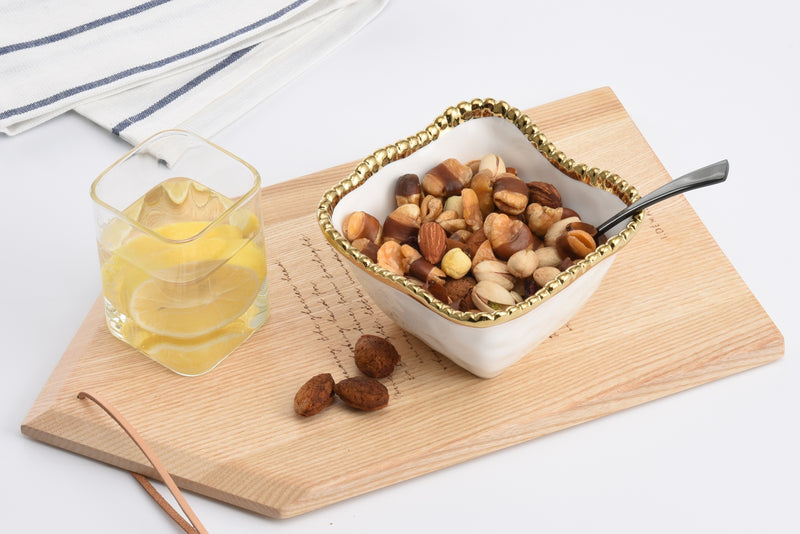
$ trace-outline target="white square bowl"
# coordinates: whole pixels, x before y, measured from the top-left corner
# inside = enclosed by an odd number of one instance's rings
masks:
[[[526,115],[504,102],[491,99],[476,99],[447,109],[428,126],[415,135],[376,151],[358,164],[353,173],[325,193],[318,207],[318,222],[323,233],[334,248],[348,260],[356,278],[380,309],[401,327],[473,374],[485,378],[497,376],[506,368],[534,351],[535,347],[566,323],[581,307],[598,287],[618,251],[635,235],[645,214],[641,212],[608,233],[608,239],[585,258],[564,271],[536,293],[517,305],[495,312],[459,311],[440,301],[414,281],[381,268],[350,244],[341,233],[343,221],[350,212],[362,210],[382,221],[396,208],[394,192],[397,178],[409,172],[421,176],[448,157],[467,162],[491,153],[498,155],[524,179],[549,182],[560,191],[564,205],[578,212],[584,221],[597,224],[639,198],[635,188],[615,174],[575,162],[554,147]]]

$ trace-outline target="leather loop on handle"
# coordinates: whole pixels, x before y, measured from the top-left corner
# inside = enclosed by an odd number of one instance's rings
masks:
[[[132,472],[135,478],[154,499],[183,530],[189,534],[208,534],[208,532],[196,516],[172,478],[161,462],[149,446],[138,433],[122,415],[119,411],[101,397],[93,392],[81,391],[78,395],[78,399],[88,398],[97,404],[113,419],[117,422],[145,455],[174,497],[190,522],[185,521],[176,510],[160,495],[145,477]]]

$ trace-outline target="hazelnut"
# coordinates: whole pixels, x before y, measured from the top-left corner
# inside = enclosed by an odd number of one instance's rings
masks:
[[[461,189],[468,183],[472,176],[472,170],[454,158],[449,158],[438,165],[425,174],[421,183],[424,193],[440,197],[447,197],[460,194]]]
[[[525,214],[528,226],[534,234],[540,237],[544,237],[550,226],[556,222],[562,219],[563,207],[552,208],[548,206],[544,206],[538,203],[532,203],[527,206]]]
[[[498,310],[502,310],[517,303],[516,300],[510,292],[496,283],[491,281],[479,281],[472,290],[471,294],[473,302],[479,310],[490,313]]]
[[[421,221],[423,222],[434,221],[443,212],[443,203],[441,198],[432,195],[428,195],[422,198],[420,208],[421,206]]]
[[[417,236],[421,220],[421,212],[420,207],[415,204],[403,204],[394,210],[387,218],[384,223],[383,236],[384,241],[395,241],[399,243],[405,242],[411,238]]]
[[[401,246],[399,243],[392,241],[385,241],[377,251],[377,261],[378,265],[397,275],[403,275],[405,271],[404,266],[404,258],[401,250]]]
[[[494,220],[487,236],[497,257],[506,260],[517,251],[522,250],[538,248],[540,242],[533,235],[527,226],[520,220],[511,218],[505,214],[500,214]]]
[[[462,203],[462,214],[468,229],[474,232],[483,227],[483,216],[481,211],[477,194],[470,188],[464,188],[461,195]]]
[[[397,181],[395,188],[395,197],[397,206],[400,206],[404,204],[414,204],[419,205],[421,201],[422,193],[418,175],[414,174],[403,174]]]
[[[528,190],[530,202],[553,208],[557,208],[562,206],[562,198],[557,188],[550,183],[538,181],[533,181],[526,184]]]
[[[470,270],[472,266],[471,260],[464,251],[459,248],[452,248],[446,252],[441,261],[441,268],[446,274],[448,276],[455,279],[459,279],[465,276]]]
[[[424,222],[420,228],[418,236],[418,243],[423,257],[432,264],[438,264],[447,249],[446,242],[447,236],[445,231],[440,224],[433,222]]]
[[[510,273],[506,263],[496,260],[486,260],[481,262],[472,268],[472,273],[476,280],[480,282],[485,280],[494,282],[507,290],[512,290],[515,284],[514,276]]]
[[[508,173],[499,176],[495,179],[493,191],[493,200],[496,207],[501,211],[510,215],[518,215],[524,212],[527,205],[529,196],[527,187],[523,181],[517,177]]]
[[[362,211],[356,211],[349,214],[344,220],[342,226],[342,232],[345,238],[352,242],[353,241],[361,238],[365,238],[376,244],[380,241],[381,226],[379,221],[373,216]]]
[[[512,255],[507,262],[507,269],[510,274],[517,278],[521,279],[529,277],[535,271],[539,264],[538,258],[536,254],[533,250],[520,250]]]

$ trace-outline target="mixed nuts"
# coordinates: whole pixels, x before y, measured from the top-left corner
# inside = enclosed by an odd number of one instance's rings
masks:
[[[488,155],[465,164],[454,158],[446,159],[419,178],[415,173],[398,177],[395,188],[396,207],[382,223],[375,217],[363,211],[353,211],[344,220],[342,232],[352,245],[380,266],[397,275],[405,276],[418,283],[443,302],[458,310],[491,312],[513,306],[533,294],[567,268],[593,251],[606,238],[597,235],[596,227],[581,220],[576,212],[562,204],[561,194],[553,184],[540,181],[525,181],[496,154]]]

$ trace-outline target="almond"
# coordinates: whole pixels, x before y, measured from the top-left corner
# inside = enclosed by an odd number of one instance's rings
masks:
[[[361,372],[370,377],[375,378],[383,378],[390,375],[401,358],[395,347],[388,340],[378,336],[366,334],[368,335],[362,335],[356,343],[354,350],[354,356],[356,365]]]
[[[421,225],[419,232],[418,239],[419,247],[423,257],[429,262],[434,265],[439,263],[447,249],[447,236],[443,227],[438,222],[426,222]]]
[[[389,401],[389,396],[388,389],[380,382],[373,378],[362,376],[357,376],[342,380],[334,385],[334,391],[347,405],[353,408],[364,411],[373,411],[381,409],[387,406]]]
[[[318,413],[333,402],[334,398],[334,381],[332,375],[328,373],[324,373],[315,376],[302,385],[295,396],[294,403],[294,411],[301,416],[310,416]]]

